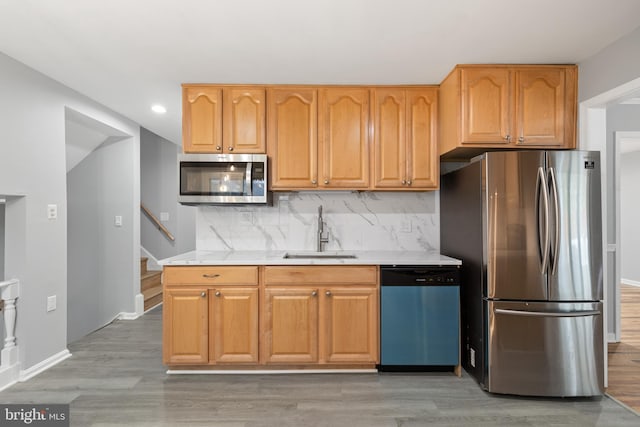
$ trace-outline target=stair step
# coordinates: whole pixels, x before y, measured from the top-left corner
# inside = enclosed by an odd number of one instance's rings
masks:
[[[150,271],[141,276],[141,291],[145,292],[144,291],[150,288],[157,286],[161,286],[161,277],[162,271]]]
[[[156,296],[159,294],[162,294],[162,285],[157,285],[159,286],[149,288],[143,291],[142,292],[143,295],[145,300],[147,300]]]
[[[162,303],[162,293],[159,294],[149,299],[144,301],[144,311],[146,311],[151,308],[161,303]]]
[[[141,266],[141,275],[143,275],[148,272],[147,268],[147,265],[148,257],[142,257],[140,258]]]

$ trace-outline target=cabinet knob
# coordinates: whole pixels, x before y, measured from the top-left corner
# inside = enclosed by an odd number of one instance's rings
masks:
[[[221,296],[221,292],[220,291],[216,291],[215,294],[216,297],[220,297]]]
[[[204,297],[202,298],[206,297],[206,291],[202,291],[200,295],[202,296],[200,297]]]
[[[317,185],[317,180],[313,179],[315,180],[312,180],[311,183],[315,185],[316,183]]]
[[[324,182],[324,184],[329,184],[329,180],[325,179]]]
[[[503,139],[508,142],[510,142],[511,138],[511,136],[509,135],[505,135]]]
[[[317,296],[317,291],[313,290],[315,291],[312,291],[311,296],[315,296],[313,297]]]
[[[518,142],[521,143],[523,143],[525,139],[523,138],[525,137],[521,136],[518,138]]]
[[[216,146],[216,150],[219,151],[223,150],[222,149],[222,147],[220,146]]]
[[[331,296],[332,295],[331,291],[326,291],[325,294],[327,296]]]
[[[234,150],[234,149],[231,145],[229,148],[228,146],[228,151],[230,151],[230,152]]]
[[[402,182],[402,185],[406,185],[406,180],[402,180],[401,184]]]
[[[407,185],[410,185],[408,186],[412,185],[412,181],[410,180],[409,180],[407,181]]]

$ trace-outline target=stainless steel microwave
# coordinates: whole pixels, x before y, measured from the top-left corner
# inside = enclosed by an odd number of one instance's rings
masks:
[[[178,201],[182,204],[190,205],[205,204],[219,205],[234,204],[270,204],[270,195],[267,189],[267,156],[263,154],[183,154],[178,157],[179,190]]]

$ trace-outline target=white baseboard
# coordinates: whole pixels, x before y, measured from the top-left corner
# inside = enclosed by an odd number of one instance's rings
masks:
[[[144,312],[144,296],[141,292],[135,296],[134,304],[135,306],[135,311],[138,315],[139,316],[143,314]]]
[[[19,377],[19,381],[22,382],[26,381],[41,373],[55,365],[72,356],[68,349],[62,351],[40,362],[25,370],[20,370]]]
[[[14,384],[18,382],[20,372],[18,362],[15,365],[5,368],[0,369],[0,392],[8,388]]]
[[[137,313],[127,312],[120,312],[118,316],[117,315],[117,320],[135,320],[139,318],[141,316]]]
[[[607,342],[609,343],[613,343],[617,342],[615,333],[608,333],[607,336]]]
[[[621,283],[627,285],[635,286],[640,287],[640,281],[636,281],[628,279],[623,279],[625,278],[621,279]]]

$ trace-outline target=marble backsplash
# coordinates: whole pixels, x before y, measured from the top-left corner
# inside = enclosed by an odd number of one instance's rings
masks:
[[[316,250],[318,206],[322,205],[325,228],[329,235],[329,242],[324,246],[326,251],[345,250],[414,250],[439,251],[439,205],[438,192],[291,192],[293,193],[273,193],[273,206],[201,206],[197,208],[196,223],[196,250]]]

